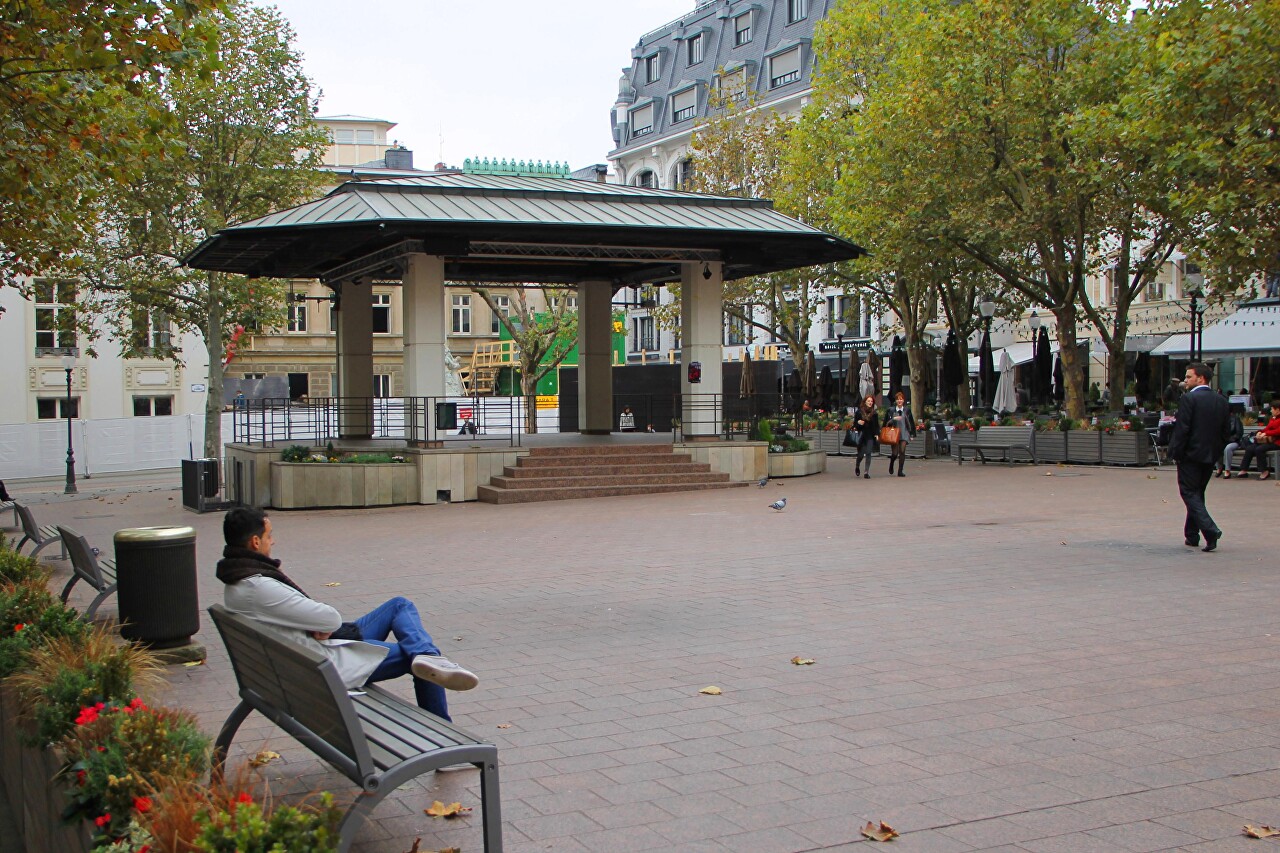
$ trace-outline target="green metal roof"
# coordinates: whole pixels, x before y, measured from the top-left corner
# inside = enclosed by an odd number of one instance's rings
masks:
[[[191,267],[256,276],[320,278],[329,270],[410,239],[422,242],[425,251],[446,256],[446,274],[450,279],[550,283],[590,280],[669,281],[679,277],[679,263],[665,261],[653,249],[717,254],[726,263],[726,279],[857,258],[862,248],[778,213],[769,201],[704,195],[556,178],[447,173],[380,181],[354,181],[343,184],[323,198],[224,229],[198,246],[185,261]],[[554,248],[610,247],[619,251],[584,259]],[[526,246],[526,256],[496,258],[493,244]],[[622,257],[627,249],[645,248],[644,260]]]

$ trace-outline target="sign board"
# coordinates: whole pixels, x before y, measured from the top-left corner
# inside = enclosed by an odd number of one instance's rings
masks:
[[[871,346],[871,338],[844,338],[843,340],[829,341],[820,341],[818,348],[819,352],[827,353],[846,352],[852,349],[856,349],[861,352],[869,350]]]
[[[207,391],[207,386],[202,383],[194,383],[190,385],[190,391],[193,393],[199,393]]]
[[[536,400],[536,407],[538,410],[551,409],[558,409],[558,395],[537,395]]]

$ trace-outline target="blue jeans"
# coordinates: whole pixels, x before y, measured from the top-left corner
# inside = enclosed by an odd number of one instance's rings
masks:
[[[389,649],[388,654],[366,681],[373,683],[392,679],[411,673],[411,662],[416,655],[438,656],[442,654],[424,627],[415,605],[405,597],[394,597],[354,622],[359,626],[363,641]],[[445,690],[436,684],[414,677],[413,682],[418,707],[451,722],[448,711]],[[395,635],[396,642],[388,642],[387,637]]]

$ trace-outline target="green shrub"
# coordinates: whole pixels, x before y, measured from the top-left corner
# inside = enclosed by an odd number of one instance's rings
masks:
[[[208,769],[209,741],[190,712],[166,708],[151,709],[137,698],[126,705],[99,703],[81,709],[71,734],[64,742],[69,762],[58,775],[69,784],[68,805],[62,816],[66,821],[91,820],[102,838],[113,839],[125,833],[134,817],[152,810],[151,794],[174,782],[201,777]]]
[[[196,848],[210,853],[332,853],[338,848],[338,828],[343,812],[334,806],[331,794],[320,794],[318,807],[277,806],[266,816],[256,801],[236,802],[230,810],[212,809],[196,817],[202,829],[196,843]]]
[[[1058,430],[1065,433],[1079,428],[1079,421],[1065,416],[1058,420]]]
[[[771,423],[768,419],[763,418],[757,421],[755,428],[752,433],[752,440],[763,441],[772,444],[774,439],[774,435]]]
[[[405,461],[403,457],[395,457],[388,453],[380,453],[374,453],[352,454],[340,460],[344,463],[355,464],[387,464]]]
[[[294,445],[284,449],[281,454],[282,461],[288,463],[300,463],[309,461],[311,455],[311,451],[308,447],[299,445]]]
[[[0,679],[9,676],[25,666],[29,652],[56,637],[71,637],[82,638],[88,631],[88,627],[74,610],[66,607],[56,600],[46,587],[42,579],[20,583],[0,585]]]
[[[50,570],[36,558],[19,554],[11,548],[8,538],[0,535],[0,583],[19,583],[31,580],[46,583],[51,574]]]
[[[804,452],[810,450],[810,443],[806,440],[793,438],[786,441],[786,452]]]

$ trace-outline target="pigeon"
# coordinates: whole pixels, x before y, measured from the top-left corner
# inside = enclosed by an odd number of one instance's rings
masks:
[[[785,507],[788,500],[784,497],[768,505],[770,509],[771,508],[777,511],[782,511]]]
[[[767,485],[769,480],[768,475],[760,479],[757,484],[759,488],[765,488]]]

